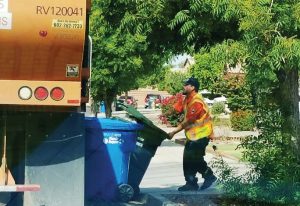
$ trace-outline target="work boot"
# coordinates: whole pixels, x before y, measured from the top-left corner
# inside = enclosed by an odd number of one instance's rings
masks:
[[[204,190],[210,187],[217,179],[217,178],[216,176],[212,174],[212,175],[209,176],[204,179],[204,182],[200,188],[200,190]]]
[[[204,173],[202,175],[204,179],[204,183],[203,184],[200,188],[200,190],[202,190],[206,189],[212,185],[217,179],[218,178],[214,175],[212,170],[210,170],[212,169],[208,167]]]
[[[178,188],[178,191],[197,191],[199,188],[198,183],[197,185],[198,180],[199,179],[193,176],[188,176],[184,179],[186,180],[186,184]]]
[[[178,188],[178,191],[196,191],[200,188],[199,187],[197,183],[194,183],[186,182],[186,184]]]

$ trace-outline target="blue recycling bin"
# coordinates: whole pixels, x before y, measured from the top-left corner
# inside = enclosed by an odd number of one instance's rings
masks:
[[[100,111],[101,113],[105,113],[105,105],[103,101],[101,101],[100,104]]]
[[[130,154],[135,150],[136,144],[137,132],[144,127],[140,124],[114,119],[87,117],[85,120],[86,144],[85,157],[85,196],[87,201],[116,201],[120,200],[125,201],[129,200],[133,194],[126,194],[133,192],[127,183],[128,179],[129,161]]]

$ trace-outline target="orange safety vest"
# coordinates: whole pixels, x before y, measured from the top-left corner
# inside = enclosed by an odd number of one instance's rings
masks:
[[[213,130],[212,125],[212,121],[209,113],[209,109],[207,105],[204,101],[201,95],[197,94],[193,97],[193,98],[189,104],[184,104],[184,116],[186,120],[186,118],[188,109],[190,108],[192,104],[196,102],[200,102],[203,106],[203,108],[205,112],[205,114],[193,123],[185,128],[185,134],[188,139],[192,141],[194,141],[205,137],[209,137],[212,133]]]

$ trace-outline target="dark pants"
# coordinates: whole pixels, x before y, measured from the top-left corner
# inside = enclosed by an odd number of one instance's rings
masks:
[[[185,179],[188,182],[197,182],[197,180],[195,177],[197,172],[198,172],[205,178],[209,175],[213,174],[212,173],[211,169],[208,167],[206,162],[204,159],[206,147],[209,143],[209,139],[205,137],[200,139],[196,141],[190,141],[188,140],[185,145],[183,157],[183,168]]]

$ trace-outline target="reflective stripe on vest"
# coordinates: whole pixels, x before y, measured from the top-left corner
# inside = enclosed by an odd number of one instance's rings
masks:
[[[198,127],[196,126],[200,127],[212,120],[210,116],[207,117],[207,118],[202,121],[197,121],[194,123],[186,127],[185,129],[187,129],[187,130],[193,127]]]
[[[203,106],[205,113],[201,118],[195,121],[196,122],[190,125],[185,128],[185,133],[186,137],[190,140],[194,140],[194,141],[202,138],[207,137],[212,134],[212,123],[211,118],[209,113],[209,109],[207,105],[205,103],[202,98],[199,94],[196,94],[193,98],[191,102],[189,104],[185,104],[185,118],[186,120],[187,111],[191,106],[192,104],[196,102],[200,102]]]

